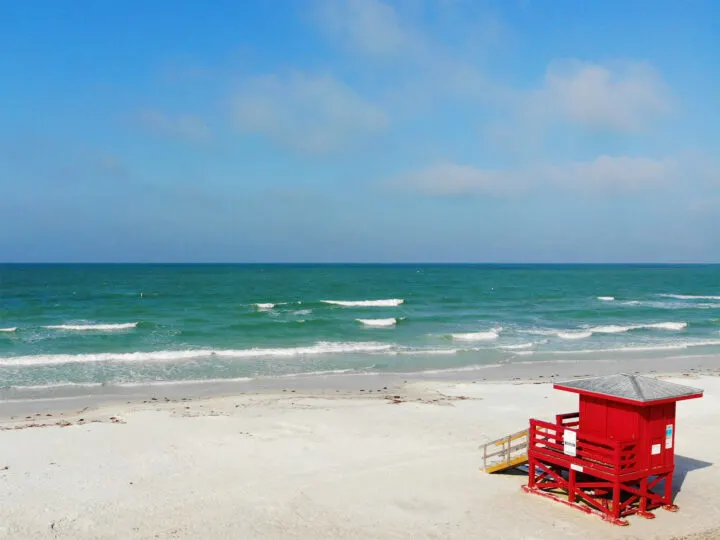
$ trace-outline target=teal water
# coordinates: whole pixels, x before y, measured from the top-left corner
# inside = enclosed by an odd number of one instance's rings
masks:
[[[720,353],[720,266],[346,265],[0,265],[0,387],[47,386],[70,384],[127,384],[281,376],[321,372],[400,372],[463,368],[503,363],[575,359],[654,357]]]

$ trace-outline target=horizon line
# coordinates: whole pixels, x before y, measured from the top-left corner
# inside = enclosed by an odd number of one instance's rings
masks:
[[[711,262],[707,261],[667,261],[659,262],[637,261],[614,262],[576,261],[554,261],[550,262],[524,261],[494,261],[480,262],[456,261],[444,262],[422,261],[399,261],[395,262],[369,261],[345,261],[339,262],[305,261],[153,261],[0,261],[0,265],[140,265],[277,265],[313,265],[317,266],[364,265],[384,266],[413,265],[432,265],[436,266],[471,265],[534,265],[541,266],[564,265],[587,266],[681,266],[720,265],[720,261]]]

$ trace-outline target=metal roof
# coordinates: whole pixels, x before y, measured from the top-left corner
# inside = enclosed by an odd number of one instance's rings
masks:
[[[640,402],[648,402],[686,397],[703,393],[703,390],[687,386],[643,376],[624,374],[614,375],[556,383],[556,387],[572,391],[587,392]]]

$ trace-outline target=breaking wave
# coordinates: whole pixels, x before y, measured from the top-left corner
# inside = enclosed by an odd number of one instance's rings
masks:
[[[597,299],[601,301],[614,301],[615,299],[615,297],[611,296],[598,296]]]
[[[691,295],[669,294],[661,294],[658,296],[683,300],[720,300],[720,296],[716,295]]]
[[[0,328],[0,332],[9,333],[15,332],[17,329],[17,327],[10,327],[8,328]]]
[[[498,338],[502,328],[498,327],[488,331],[482,332],[458,333],[451,334],[452,340],[465,341],[478,341],[493,340]]]
[[[322,300],[321,302],[326,304],[342,306],[343,307],[395,307],[404,303],[404,299],[383,299],[379,300],[368,300],[352,301],[330,300]]]
[[[35,355],[8,357],[0,357],[0,366],[56,365],[63,364],[106,362],[168,362],[212,357],[233,358],[285,357],[348,353],[376,353],[388,351],[394,347],[389,344],[369,342],[319,342],[311,346],[288,348],[260,348],[235,350],[229,349],[210,349],[170,350],[146,352],[118,353],[57,354],[51,355]]]
[[[355,320],[365,326],[374,327],[391,327],[397,324],[397,318],[387,318],[383,319],[357,319]]]
[[[137,327],[139,323],[137,321],[132,323],[104,324],[74,324],[52,325],[43,326],[44,328],[57,330],[80,331],[112,331],[129,329]]]

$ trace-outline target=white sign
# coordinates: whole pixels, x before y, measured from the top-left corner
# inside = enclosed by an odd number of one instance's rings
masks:
[[[670,450],[673,446],[673,425],[669,423],[666,427],[666,433],[665,448]]]
[[[571,464],[570,467],[572,469],[579,472],[583,472],[584,468],[580,465],[575,464]]]
[[[567,429],[564,432],[564,452],[566,455],[575,456],[577,455],[577,432]]]
[[[651,454],[654,455],[659,455],[661,452],[661,444],[654,444],[652,445]]]

